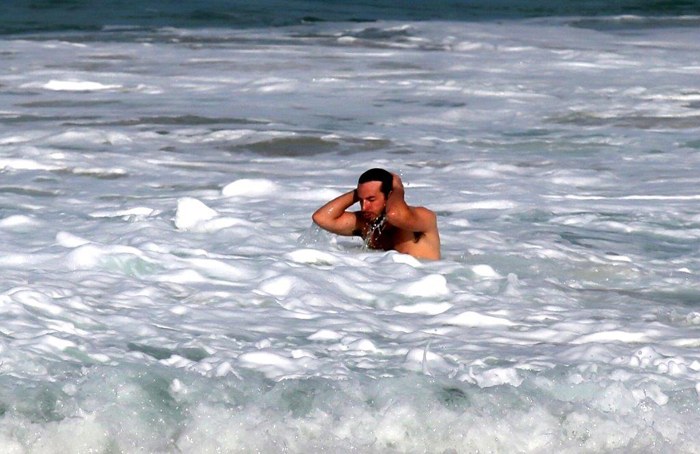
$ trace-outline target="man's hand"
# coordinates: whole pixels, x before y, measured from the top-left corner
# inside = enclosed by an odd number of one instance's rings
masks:
[[[399,175],[395,173],[392,173],[393,177],[392,186],[392,191],[399,191],[403,193],[404,192],[404,188],[403,184]]]
[[[405,203],[404,198],[404,187],[401,179],[399,175],[392,172],[393,177],[392,184],[392,189],[388,196],[386,208],[387,214],[397,211],[402,211],[408,208]]]

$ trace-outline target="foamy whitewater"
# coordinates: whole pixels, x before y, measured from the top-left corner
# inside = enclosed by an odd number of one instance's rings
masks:
[[[608,16],[451,22],[322,22],[246,29],[108,27],[102,30],[3,35],[0,45],[0,453],[590,453],[698,453],[700,443],[700,17]],[[428,263],[394,252],[366,251],[358,238],[334,237],[312,226],[311,214],[326,201],[353,188],[361,171],[378,166],[402,173],[408,204],[428,206],[438,214],[444,260]]]

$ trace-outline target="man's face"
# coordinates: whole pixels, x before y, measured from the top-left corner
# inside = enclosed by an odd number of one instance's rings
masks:
[[[360,202],[362,214],[366,219],[371,220],[375,219],[384,213],[386,205],[386,198],[384,194],[381,190],[382,183],[379,181],[370,181],[358,185],[357,192]]]

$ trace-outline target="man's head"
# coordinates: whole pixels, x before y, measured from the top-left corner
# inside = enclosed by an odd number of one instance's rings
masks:
[[[392,189],[393,181],[393,175],[389,172],[380,168],[373,168],[363,173],[358,180],[357,193],[361,205],[361,209],[366,216],[372,219],[375,219],[384,213],[388,196]]]

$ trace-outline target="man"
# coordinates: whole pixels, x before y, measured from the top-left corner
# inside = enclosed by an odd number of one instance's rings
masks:
[[[362,236],[367,246],[373,249],[394,250],[422,259],[440,260],[440,242],[435,213],[423,207],[411,207],[404,202],[404,188],[399,176],[383,169],[375,168],[367,171],[359,177],[357,188],[342,195],[324,205],[313,214],[313,221],[322,228],[335,234],[347,236]],[[345,210],[359,201],[361,211],[351,212]]]

